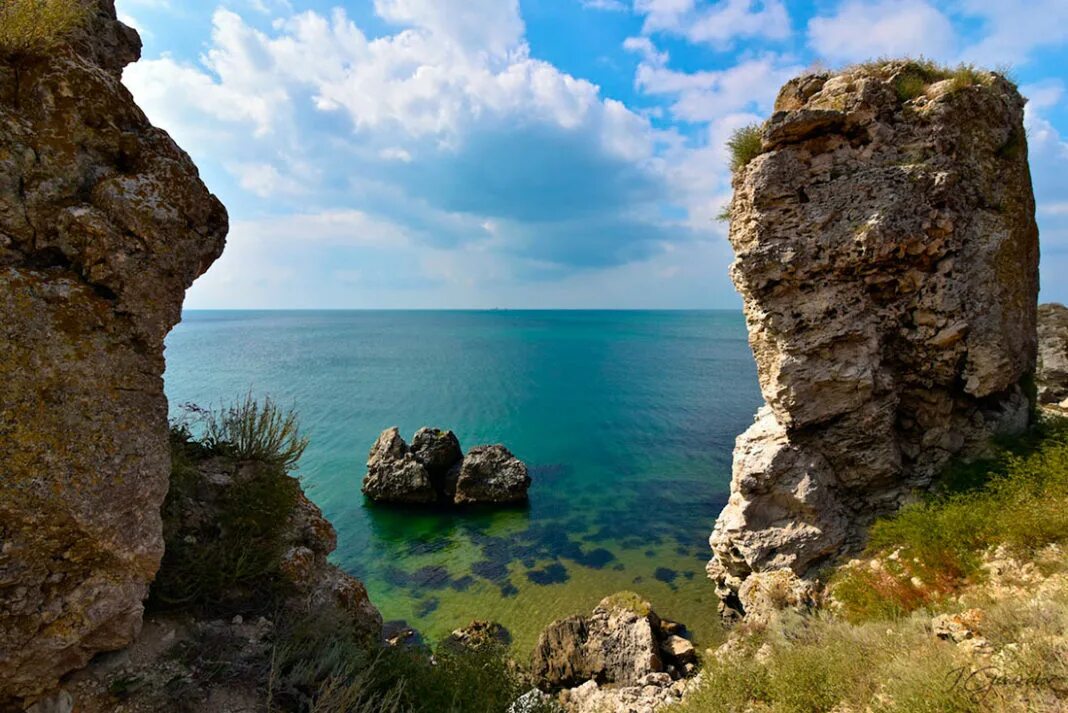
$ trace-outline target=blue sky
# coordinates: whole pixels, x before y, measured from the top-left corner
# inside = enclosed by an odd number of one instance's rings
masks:
[[[231,212],[232,229],[226,253],[190,291],[187,308],[730,308],[741,304],[726,275],[731,256],[724,225],[713,219],[731,194],[723,142],[734,128],[765,117],[781,82],[811,66],[835,67],[876,56],[916,55],[1009,68],[1029,100],[1027,122],[1042,241],[1043,300],[1068,300],[1068,3],[1063,0],[814,0],[344,0],[118,0],[119,16],[142,32],[145,59],[127,69],[123,79],[152,120],[172,133]]]

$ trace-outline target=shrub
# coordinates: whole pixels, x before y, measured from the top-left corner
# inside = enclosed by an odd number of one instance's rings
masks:
[[[830,580],[834,595],[844,606],[845,615],[855,621],[898,616],[931,603],[980,577],[983,552],[1002,543],[1029,554],[1048,544],[1068,541],[1068,420],[1045,421],[1033,435],[1023,439],[982,464],[951,469],[946,483],[932,496],[874,524],[871,529],[867,554],[885,563],[879,571],[858,567],[843,568]],[[888,556],[892,550],[899,550],[900,556],[892,560]],[[922,581],[922,588],[911,583],[914,577]]]
[[[0,7],[0,54],[10,56],[43,55],[59,46],[71,33],[85,22],[89,13],[88,5],[82,0],[4,0]]]
[[[294,469],[308,444],[308,439],[300,434],[297,416],[294,411],[284,411],[268,397],[261,403],[248,394],[243,400],[225,407],[218,413],[207,413],[205,417],[205,445],[239,460],[253,460],[275,464],[287,471]]]
[[[284,460],[274,457],[250,463],[235,473],[233,485],[216,489],[203,482],[197,463],[229,447],[226,442],[197,441],[186,426],[174,426],[171,432],[172,469],[169,492],[162,508],[165,554],[156,580],[152,587],[150,603],[163,609],[185,608],[215,611],[263,611],[273,606],[282,587],[279,566],[284,546],[283,535],[289,518],[299,499],[299,483],[287,474]],[[209,503],[202,502],[208,491],[214,493]],[[210,517],[200,511],[205,507],[210,510]]]
[[[732,170],[737,171],[742,169],[762,152],[762,127],[759,123],[736,129],[728,140],[727,145],[731,157],[730,162]]]
[[[432,659],[426,649],[386,649],[375,654],[367,651],[358,638],[329,617],[319,613],[285,625],[278,631],[278,643],[272,663],[269,687],[273,710],[320,713],[499,713],[529,688],[508,660],[506,647],[494,644],[472,649],[454,646],[440,646]]]

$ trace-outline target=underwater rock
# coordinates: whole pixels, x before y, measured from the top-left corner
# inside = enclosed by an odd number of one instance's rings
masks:
[[[667,633],[649,603],[633,592],[622,592],[603,599],[589,616],[573,616],[551,623],[540,635],[532,657],[531,671],[542,690],[554,690],[578,686],[588,681],[626,685],[635,685],[649,674],[670,671],[677,677],[687,664],[693,662],[693,648],[680,635]],[[664,673],[670,680],[672,674]],[[676,626],[673,631],[682,630]]]
[[[977,72],[973,81],[924,81],[923,69],[905,62],[861,65],[839,74],[812,73],[786,83],[773,116],[763,129],[761,152],[734,173],[729,235],[736,257],[730,275],[743,298],[750,340],[766,405],[736,444],[730,498],[709,538],[714,557],[707,568],[725,608],[739,613],[738,589],[751,573],[781,569],[806,577],[826,561],[861,546],[867,526],[878,515],[899,508],[909,492],[927,486],[952,457],[982,454],[992,436],[1019,433],[1028,426],[1031,408],[1025,385],[1035,367],[1038,237],[1023,118],[1024,99],[1010,82],[997,73]]]
[[[1052,303],[1038,306],[1038,364],[1036,374],[1036,382],[1039,402],[1043,404],[1056,405],[1068,409],[1068,308],[1061,304]]]
[[[502,445],[475,446],[465,456],[453,431],[423,427],[416,434],[410,447],[394,426],[382,432],[371,449],[362,488],[363,493],[375,501],[412,504],[505,504],[525,501],[531,480],[526,465]]]

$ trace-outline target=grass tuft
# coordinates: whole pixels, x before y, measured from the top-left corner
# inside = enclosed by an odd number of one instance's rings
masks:
[[[730,154],[730,166],[733,171],[740,171],[762,152],[762,126],[758,123],[736,129],[726,143]]]
[[[60,46],[74,30],[83,25],[89,16],[89,6],[82,0],[4,0],[0,5],[0,55],[11,57],[45,55]]]

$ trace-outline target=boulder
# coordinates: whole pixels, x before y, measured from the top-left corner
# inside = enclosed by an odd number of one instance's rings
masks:
[[[709,540],[714,557],[708,568],[726,613],[744,611],[738,595],[743,582],[754,573],[787,570],[801,578],[814,574],[824,562],[859,548],[873,518],[899,507],[913,490],[927,486],[952,458],[982,455],[992,437],[1019,433],[1027,427],[1032,410],[1027,386],[1036,363],[1036,311],[1038,284],[1038,236],[1023,120],[1024,101],[1014,85],[999,74],[981,72],[970,82],[940,81],[911,97],[902,93],[903,80],[923,74],[905,61],[859,65],[840,74],[812,73],[787,82],[763,131],[761,153],[734,172],[729,237],[736,256],[730,275],[741,295],[765,406],[736,444],[730,497]]]
[[[1068,308],[1061,304],[1052,303],[1038,306],[1038,355],[1036,376],[1037,394],[1040,403],[1058,406],[1068,409]]]
[[[532,657],[532,675],[543,690],[554,690],[579,686],[588,681],[634,686],[650,674],[663,672],[668,669],[678,672],[695,660],[692,645],[680,636],[665,633],[660,619],[648,602],[632,592],[622,592],[603,599],[589,616],[574,616],[551,623],[540,635]]]
[[[437,502],[438,493],[426,468],[413,454],[394,426],[382,432],[372,447],[368,457],[367,470],[362,487],[363,493],[373,500],[386,502],[423,504]]]
[[[462,461],[463,455],[459,441],[452,431],[433,428],[423,427],[418,430],[412,439],[411,452],[415,459],[425,467],[432,481],[437,483],[443,481],[445,476],[451,469]]]
[[[45,56],[0,58],[0,532],[0,710],[13,700],[30,701],[99,652],[125,647],[140,631],[144,599],[164,553],[160,509],[167,491],[170,468],[163,349],[165,336],[180,319],[185,290],[220,256],[228,229],[227,211],[203,184],[193,163],[165,132],[152,126],[121,81],[122,67],[140,57],[138,33],[117,21],[113,0],[93,0],[85,28]]]
[[[465,456],[453,431],[425,427],[416,432],[410,447],[395,426],[382,432],[370,450],[362,490],[372,500],[391,503],[463,505],[480,504],[501,504],[525,501],[531,480],[526,466],[502,445],[476,446]]]
[[[512,639],[510,632],[499,623],[480,620],[474,620],[468,626],[459,628],[451,632],[450,636],[445,639],[445,645],[456,646],[469,649],[480,649],[495,646],[506,646],[511,643]]]
[[[458,504],[485,503],[506,503],[521,502],[527,500],[527,492],[531,482],[526,465],[502,445],[475,446],[465,455],[456,475],[454,502]]]

